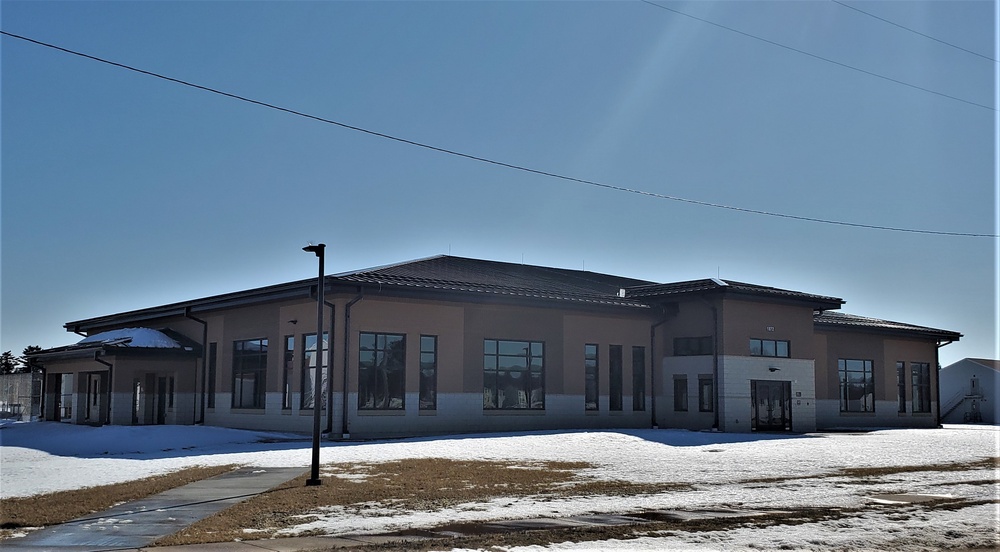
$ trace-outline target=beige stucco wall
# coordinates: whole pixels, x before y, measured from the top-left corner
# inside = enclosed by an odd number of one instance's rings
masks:
[[[862,427],[936,427],[937,397],[937,350],[935,341],[848,330],[832,330],[817,328],[818,355],[817,360],[817,423],[819,428]],[[875,383],[875,399],[874,412],[840,412],[838,359],[872,360]],[[912,413],[912,390],[910,371],[912,361],[929,363],[931,370],[931,411],[927,413]],[[898,402],[896,361],[903,361],[906,365],[906,412],[898,412]]]
[[[726,299],[723,305],[723,313],[725,324],[720,354],[742,356],[750,356],[749,342],[751,338],[773,340],[786,340],[790,342],[790,358],[811,359],[817,357],[813,336],[813,311],[809,306],[730,299]]]

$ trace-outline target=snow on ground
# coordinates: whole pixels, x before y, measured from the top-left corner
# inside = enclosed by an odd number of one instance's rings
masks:
[[[363,463],[422,457],[524,461],[583,461],[596,466],[581,473],[586,476],[644,483],[690,483],[696,490],[627,497],[575,497],[560,499],[509,498],[466,504],[435,512],[382,510],[380,515],[359,515],[345,508],[329,508],[316,520],[287,532],[319,529],[332,534],[383,532],[467,521],[632,512],[656,509],[859,507],[875,504],[870,496],[881,493],[923,493],[994,502],[990,504],[954,510],[919,507],[879,508],[848,519],[782,527],[643,537],[653,540],[552,545],[552,549],[639,547],[703,550],[746,547],[841,548],[888,547],[921,546],[923,533],[932,542],[963,542],[961,537],[998,534],[997,485],[982,484],[983,479],[996,478],[993,470],[903,473],[878,478],[866,485],[842,476],[755,483],[747,481],[763,477],[797,477],[835,474],[839,468],[922,465],[975,461],[1000,455],[1000,427],[956,425],[938,429],[900,429],[868,432],[791,435],[732,434],[670,430],[576,431],[468,435],[365,442],[323,442],[322,463]],[[196,426],[92,427],[43,422],[11,424],[0,428],[0,497],[17,497],[131,480],[196,465],[309,466],[311,441],[303,436]]]

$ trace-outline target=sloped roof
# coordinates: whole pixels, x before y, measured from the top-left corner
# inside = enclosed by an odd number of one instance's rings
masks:
[[[76,345],[103,345],[116,347],[174,349],[183,348],[179,342],[160,331],[148,328],[126,328],[103,332],[87,337],[79,341]]]
[[[983,366],[994,370],[1000,372],[1000,360],[972,358],[968,358],[964,360],[966,360],[979,364]]]
[[[814,323],[820,326],[833,329],[857,329],[872,330],[890,333],[911,334],[916,334],[948,341],[958,341],[962,334],[952,331],[897,322],[839,312],[822,312],[814,315]]]
[[[719,292],[729,295],[748,295],[760,299],[792,301],[820,310],[840,308],[844,301],[839,298],[715,278],[665,284],[620,276],[585,271],[439,255],[431,257],[326,276],[327,289],[353,291],[362,286],[367,294],[412,294],[416,296],[457,296],[463,299],[549,301],[585,306],[646,309],[659,302],[672,300],[684,294]],[[314,297],[316,280],[312,278],[286,283],[70,322],[63,325],[67,330],[82,333],[129,324],[136,326],[170,317],[191,316],[224,308],[252,305],[272,301]]]
[[[635,298],[648,297],[665,297],[691,293],[718,290],[728,293],[743,294],[781,299],[800,301],[813,304],[814,308],[823,309],[839,308],[844,302],[841,298],[820,295],[728,280],[713,278],[673,283],[647,285],[628,289],[626,296]]]
[[[140,327],[134,327],[102,332],[83,338],[75,344],[47,349],[28,355],[43,359],[78,358],[89,357],[95,354],[108,354],[112,355],[125,354],[140,354],[152,352],[199,355],[202,346],[183,335],[168,329],[158,330]]]
[[[408,262],[339,274],[331,278],[337,282],[418,288],[433,290],[582,302],[635,307],[646,307],[644,303],[621,296],[620,290],[635,286],[648,285],[653,282],[586,271],[490,261],[442,255]]]

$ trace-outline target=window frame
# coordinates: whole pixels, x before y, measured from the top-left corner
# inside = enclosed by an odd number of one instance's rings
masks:
[[[438,335],[421,334],[419,338],[419,376],[418,399],[418,410],[427,411],[433,411],[437,409],[437,387],[438,365]],[[425,349],[425,343],[428,339],[433,344],[430,350]],[[426,399],[427,395],[431,398]]]
[[[358,370],[357,407],[359,411],[405,411],[406,381],[406,334],[360,331],[359,335],[358,350]],[[372,353],[373,365],[366,369],[377,369],[380,364],[387,364],[392,360],[397,360],[390,366],[386,366],[386,370],[393,370],[393,375],[398,376],[392,382],[388,373],[385,378],[385,395],[383,399],[389,401],[384,405],[377,405],[373,403],[377,395],[368,393],[365,370],[363,356],[368,352]],[[365,336],[372,336],[374,343],[374,348],[366,349],[364,345]],[[389,342],[389,338],[393,338],[392,343],[401,342],[401,350],[394,353]],[[375,394],[378,391],[378,374],[375,373]],[[393,396],[393,390],[389,387],[398,387],[398,396]],[[368,406],[367,395],[371,395],[372,404]],[[384,363],[379,363],[379,353],[383,355]],[[379,347],[380,340],[384,343],[384,347]]]
[[[688,384],[688,380],[687,376],[679,376],[675,375],[673,378],[673,410],[676,412],[687,412],[689,409]]]
[[[266,382],[269,341],[267,337],[249,339],[233,341],[233,361],[232,380],[231,407],[235,409],[254,409],[261,410],[266,408]],[[237,385],[237,381],[246,375],[252,375],[252,387],[249,404],[245,397],[244,390],[245,385]],[[257,343],[259,348],[255,351],[241,348],[241,344],[244,347],[252,343]]]
[[[646,355],[644,346],[632,346],[632,394],[633,400],[632,411],[646,411],[646,387],[645,383],[646,377]]]
[[[673,341],[673,356],[704,356],[714,354],[714,341],[713,336],[699,336],[695,337],[675,337]]]
[[[874,361],[870,359],[858,359],[840,358],[838,364],[839,400],[841,413],[875,413],[875,377]],[[850,399],[852,387],[856,389],[859,384],[864,388],[860,399]],[[860,382],[853,382],[849,381],[849,374],[863,374]],[[852,363],[861,363],[861,370],[855,369],[849,369]],[[860,402],[861,409],[851,408],[852,404]]]
[[[790,340],[756,338],[750,337],[749,342],[750,356],[773,358],[791,358],[791,349]],[[784,345],[784,354],[780,354],[780,345]],[[770,353],[767,352],[767,345],[770,345]],[[755,352],[754,342],[758,344]]]
[[[698,376],[699,412],[714,412],[714,379],[709,376]]]
[[[584,383],[584,402],[586,411],[599,411],[600,403],[600,384],[599,380],[600,374],[600,346],[597,344],[589,343],[584,345],[584,370],[585,374]]]
[[[315,390],[312,386],[317,384],[322,386],[321,394],[322,402],[320,406],[321,410],[326,409],[329,400],[328,393],[330,370],[329,363],[332,356],[332,350],[329,332],[323,332],[326,344],[323,348],[323,358],[321,362],[320,378],[318,384],[312,374],[317,368],[308,364],[317,357],[315,347],[310,353],[309,346],[309,337],[316,339],[316,332],[301,333],[301,353],[300,388],[299,393],[300,397],[299,410],[313,410],[313,404],[315,400]],[[310,382],[307,390],[307,380],[311,375],[315,381]],[[323,341],[316,341],[317,345]]]
[[[484,338],[483,343],[483,411],[545,411],[545,376],[546,372],[545,359],[546,342],[518,339]],[[505,393],[501,398],[500,377],[506,377],[508,382],[521,379],[521,390],[516,385],[512,386],[518,393],[513,403],[507,402]],[[500,359],[522,359],[526,360],[524,368],[515,370],[502,363]],[[501,350],[524,349],[524,356],[500,352]],[[514,371],[520,375],[513,376]]]
[[[210,408],[214,409],[216,406],[216,382],[217,372],[218,350],[218,342],[209,342],[209,349],[207,375],[207,404],[206,408]]]
[[[623,346],[613,344],[609,346],[609,361],[608,365],[609,383],[608,407],[610,411],[623,411],[623,365],[624,361],[623,356]]]
[[[897,413],[906,413],[906,399],[907,375],[905,363],[904,361],[897,361],[896,364],[897,386]]]
[[[931,364],[928,362],[910,362],[911,372],[912,395],[911,400],[911,409],[913,413],[930,413],[932,400],[931,393],[931,383],[930,368]]]
[[[282,372],[282,410],[290,410],[292,407],[292,385],[294,369],[295,349],[296,340],[295,335],[285,335],[283,340],[284,346]]]

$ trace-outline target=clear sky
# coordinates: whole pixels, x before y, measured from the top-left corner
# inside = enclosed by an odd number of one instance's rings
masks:
[[[643,2],[27,2],[2,0],[0,22],[4,31],[368,130],[532,169],[670,196],[784,214],[860,224],[997,235],[997,4],[992,1],[745,1],[656,2],[687,16]],[[439,254],[591,270],[663,282],[716,277],[842,297],[845,312],[959,331],[965,338],[940,350],[942,365],[966,357],[997,357],[997,239],[875,230],[738,212],[586,185],[457,157],[254,105],[3,36],[2,61],[2,350],[58,346],[80,339],[61,328],[68,321],[312,277],[317,260],[300,249],[309,241],[326,243],[328,274]]]

